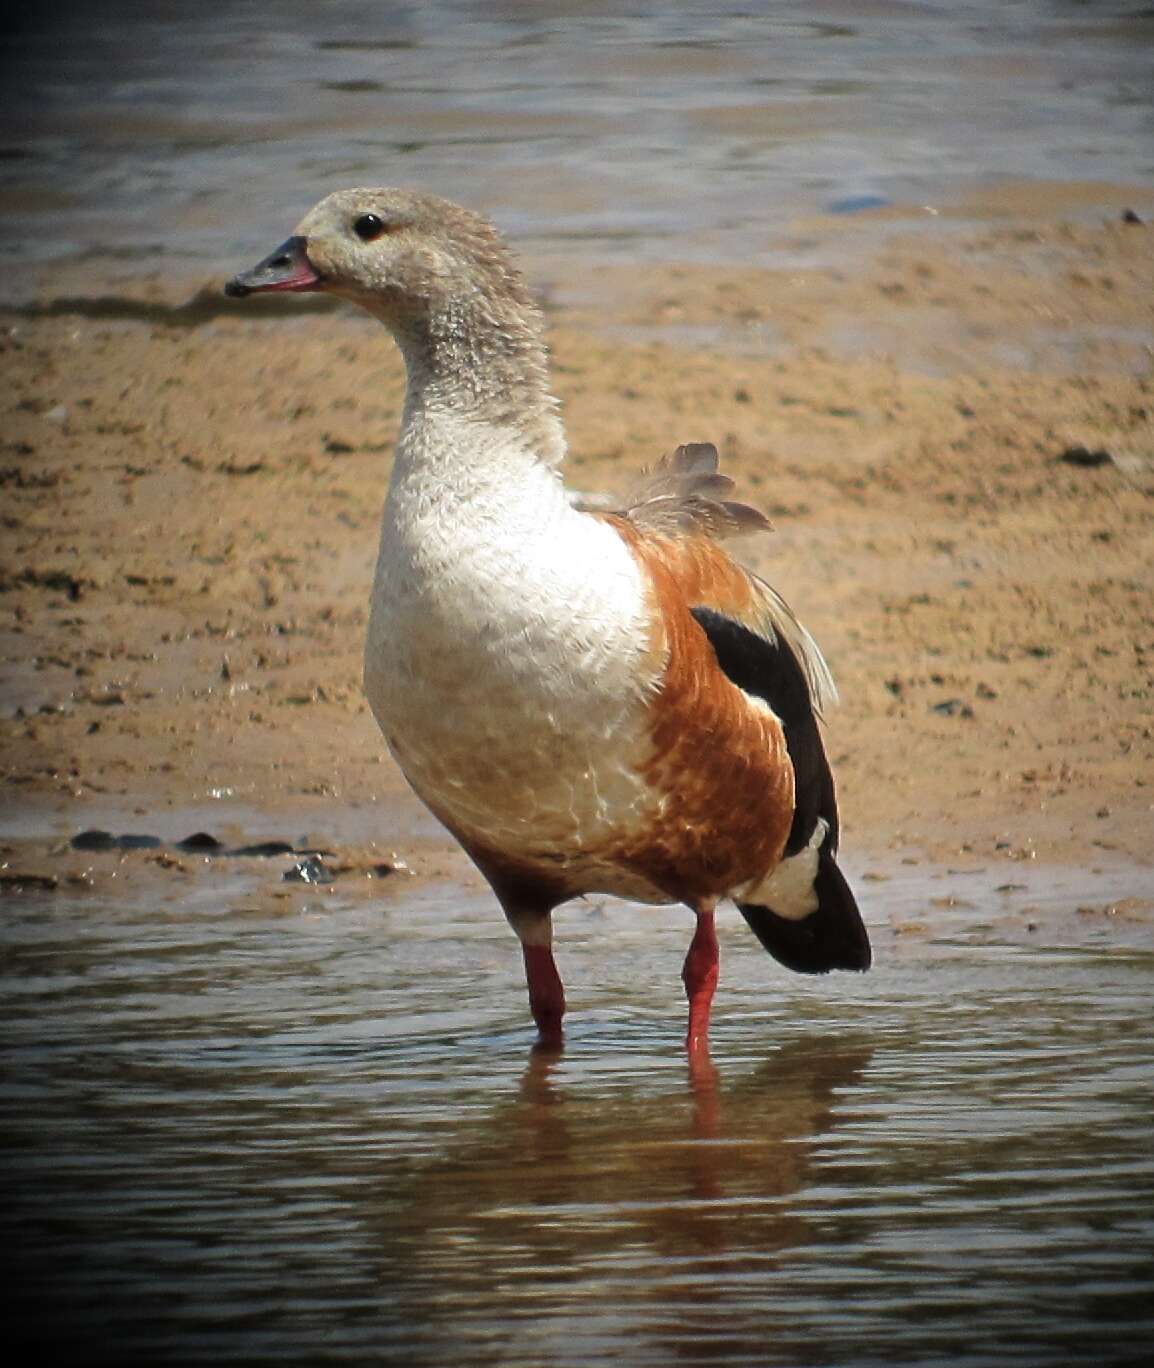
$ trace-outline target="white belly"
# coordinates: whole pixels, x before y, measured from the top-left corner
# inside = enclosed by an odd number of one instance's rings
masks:
[[[637,771],[649,747],[644,698],[655,682],[646,659],[645,589],[640,570],[613,528],[560,504],[551,494],[539,511],[509,510],[504,527],[487,518],[451,526],[439,509],[435,527],[406,524],[403,508],[387,508],[366,647],[366,695],[392,752],[415,790],[458,833],[515,858],[567,868],[575,883],[647,897],[653,891],[601,866],[597,854],[612,834],[638,827],[655,801]]]

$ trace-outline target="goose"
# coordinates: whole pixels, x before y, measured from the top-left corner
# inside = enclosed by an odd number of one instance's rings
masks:
[[[360,306],[388,327],[404,358],[408,384],[383,515],[365,648],[363,687],[386,744],[412,789],[479,867],[519,940],[538,1046],[561,1046],[566,997],[553,955],[553,910],[581,895],[604,894],[655,905],[684,904],[697,920],[681,973],[689,1006],[686,1048],[707,1055],[710,1012],[719,972],[715,909],[730,898],[771,957],[805,975],[869,968],[872,949],[852,892],[838,865],[839,808],[818,720],[837,695],[821,651],[778,592],[729,556],[724,540],[770,526],[760,512],[725,497],[732,489],[711,443],[685,443],[658,462],[618,507],[567,493],[559,472],[567,442],[548,380],[542,317],[505,243],[486,217],[426,192],[358,187],[330,194],[312,209],[282,246],[225,285],[227,295],[323,291]]]

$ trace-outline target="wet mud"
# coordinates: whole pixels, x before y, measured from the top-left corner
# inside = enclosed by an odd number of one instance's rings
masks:
[[[1150,533],[1154,479],[1150,227],[1114,218],[1052,223],[1045,198],[1011,227],[952,231],[935,243],[899,234],[858,270],[759,271],[681,266],[571,276],[550,310],[555,377],[571,439],[567,482],[587,492],[625,488],[640,467],[683,440],[714,440],[743,498],[766,509],[776,529],[738,548],[790,600],[826,650],[843,698],[826,720],[851,850],[1086,861],[1108,852],[1149,859],[1154,829],[1154,568]],[[380,513],[403,387],[398,359],[379,327],[350,313],[270,322],[221,317],[195,328],[61,316],[9,316],[2,340],[8,396],[0,475],[5,490],[0,595],[0,734],[10,820],[109,829],[114,814],[131,831],[135,812],[216,809],[205,825],[251,809],[322,833],[355,811],[367,841],[434,835],[386,757],[360,693],[360,653]],[[850,324],[875,340],[838,348]],[[900,336],[906,356],[885,354],[885,338]],[[1076,370],[1066,339],[1079,336]]]

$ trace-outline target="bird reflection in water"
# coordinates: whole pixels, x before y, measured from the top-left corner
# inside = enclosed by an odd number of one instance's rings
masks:
[[[565,1338],[594,1336],[585,1348],[606,1350],[624,1334],[640,1336],[673,1357],[717,1333],[728,1348],[763,1342],[766,1330],[757,1292],[762,1280],[789,1274],[788,1250],[808,1240],[808,1221],[791,1200],[813,1180],[815,1143],[834,1128],[873,1051],[863,1044],[814,1036],[791,1042],[729,1084],[705,1053],[689,1062],[687,1076],[673,1088],[634,1073],[596,1085],[579,1074],[563,1079],[560,1052],[533,1051],[515,1097],[472,1127],[464,1126],[445,1157],[420,1174],[401,1209],[391,1212],[384,1263],[389,1292],[433,1337],[503,1346],[499,1361],[516,1362],[513,1324],[532,1312],[538,1324],[559,1316]]]

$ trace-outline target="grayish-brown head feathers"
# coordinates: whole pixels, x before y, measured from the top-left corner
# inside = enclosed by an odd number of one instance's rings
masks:
[[[438,197],[409,190],[357,188],[333,193],[308,213],[295,230],[320,278],[319,287],[361,305],[389,327],[406,357],[411,385],[447,407],[460,400],[490,421],[519,429],[548,464],[563,456],[563,438],[549,391],[541,314],[497,231],[484,217]]]

